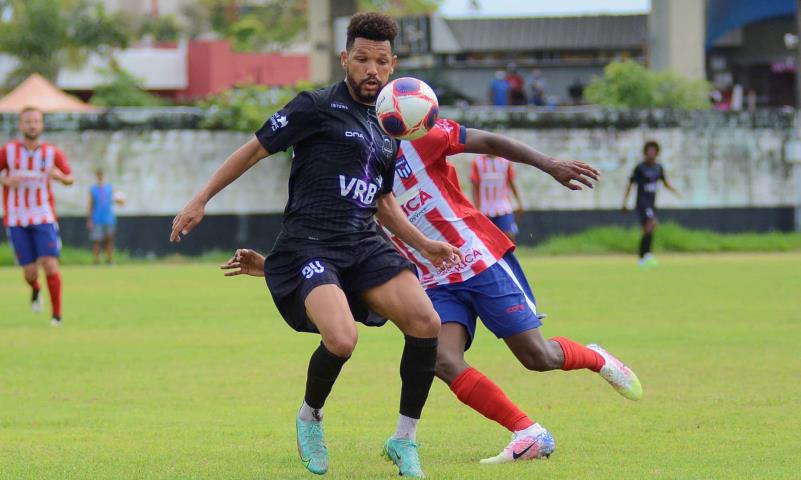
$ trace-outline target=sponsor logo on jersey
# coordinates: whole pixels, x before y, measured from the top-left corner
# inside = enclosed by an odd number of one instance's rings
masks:
[[[361,132],[353,131],[346,131],[345,133],[345,137],[348,138],[359,138],[363,140],[365,139],[365,137]]]
[[[409,178],[413,173],[413,172],[405,156],[406,155],[401,155],[396,161],[396,172],[399,177],[403,179]]]
[[[519,305],[514,305],[507,308],[504,310],[508,313],[512,313],[524,311],[526,310],[526,305],[524,304],[517,304]]]
[[[481,251],[474,248],[464,253],[464,261],[446,268],[437,268],[437,275],[443,276],[464,271],[480,260],[483,256]]]
[[[288,125],[288,121],[287,117],[279,112],[276,112],[270,119],[271,130],[274,132],[278,130],[287,126]]]
[[[434,203],[430,203],[434,198],[431,194],[417,187],[413,187],[408,190],[397,197],[397,200],[400,205],[403,212],[408,218],[410,222],[414,224],[419,221],[422,216],[432,210]]]
[[[346,105],[342,103],[338,102],[333,102],[329,105],[332,109],[349,110],[349,107]]]
[[[377,184],[375,183],[356,178],[349,178],[344,175],[339,175],[340,191],[341,196],[353,199],[366,206],[372,206],[375,200],[375,196],[381,187],[383,179],[379,177]]]
[[[305,266],[303,268],[301,272],[302,276],[308,279],[317,274],[323,273],[326,270],[319,260],[314,260],[316,261],[312,261]]]

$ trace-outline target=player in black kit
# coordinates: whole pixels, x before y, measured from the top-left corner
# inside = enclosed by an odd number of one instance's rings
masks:
[[[668,182],[663,166],[656,161],[660,151],[660,145],[654,141],[647,141],[643,149],[644,161],[637,165],[632,173],[624,195],[622,211],[627,212],[627,203],[632,184],[637,184],[636,208],[642,227],[642,235],[640,245],[640,256],[639,265],[645,267],[652,267],[658,264],[650,253],[653,235],[658,223],[655,202],[658,181],[661,180],[670,191],[677,195],[678,191]]]
[[[425,238],[403,215],[392,193],[397,142],[379,128],[374,107],[376,96],[389,79],[397,60],[391,51],[398,27],[393,20],[383,14],[362,13],[352,16],[347,33],[347,48],[340,57],[346,80],[315,92],[303,92],[268,120],[251,140],[231,155],[174,221],[171,240],[178,241],[200,222],[210,198],[267,155],[294,147],[287,205],[280,234],[262,269],[275,303],[287,323],[296,331],[320,333],[322,341],[309,361],[305,397],[296,420],[298,447],[302,462],[312,473],[323,474],[328,470],[328,456],[322,429],[323,405],[339,373],[355,348],[357,337],[356,321],[371,325],[382,325],[389,317],[406,336],[400,367],[402,384],[398,430],[384,445],[384,453],[398,466],[402,476],[423,476],[415,442],[415,431],[433,379],[440,320],[414,274],[412,265],[378,234],[373,216],[404,219],[385,225],[441,266],[462,260],[458,248]]]

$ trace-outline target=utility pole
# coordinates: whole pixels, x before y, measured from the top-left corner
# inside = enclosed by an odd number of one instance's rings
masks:
[[[798,39],[794,48],[795,54],[795,87],[796,99],[795,104],[797,110],[801,109],[801,0],[796,0],[796,31],[795,33]]]

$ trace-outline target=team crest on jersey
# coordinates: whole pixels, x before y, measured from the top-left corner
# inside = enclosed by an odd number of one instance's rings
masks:
[[[271,130],[274,132],[278,130],[287,126],[288,125],[288,121],[287,117],[279,113],[274,114],[270,119]]]
[[[383,145],[382,149],[385,156],[390,157],[391,157],[394,151],[393,148],[392,140],[384,135],[383,140]]]
[[[403,179],[409,178],[413,173],[413,172],[405,156],[401,155],[396,161],[396,172],[399,177]]]

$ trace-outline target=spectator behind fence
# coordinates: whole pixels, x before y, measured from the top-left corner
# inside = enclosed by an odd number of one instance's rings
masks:
[[[525,82],[522,76],[517,71],[513,64],[509,66],[506,80],[509,86],[509,105],[525,105],[527,102],[525,91]]]
[[[490,100],[492,105],[497,106],[507,106],[509,98],[509,85],[506,79],[505,73],[501,70],[495,72],[495,77],[492,82],[490,88]]]
[[[584,86],[580,79],[576,78],[573,82],[568,88],[568,94],[572,104],[577,105],[583,104],[583,94]]]
[[[534,69],[529,79],[529,88],[531,93],[530,102],[533,105],[538,106],[542,106],[546,105],[546,90],[547,82],[542,73],[539,69]]]
[[[114,204],[123,205],[125,200],[122,192],[115,192],[111,184],[104,182],[104,172],[100,169],[96,169],[96,175],[97,183],[90,187],[90,191],[88,208],[87,227],[89,237],[93,244],[94,264],[100,264],[100,252],[101,248],[105,249],[108,264],[113,264],[114,237],[116,230],[116,217],[114,213]]]

